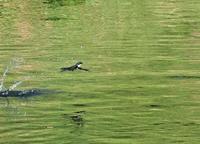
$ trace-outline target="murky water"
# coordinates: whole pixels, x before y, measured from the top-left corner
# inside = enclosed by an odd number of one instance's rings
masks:
[[[23,144],[21,143],[40,144],[68,144],[142,144],[170,143],[198,144],[200,131],[199,101],[200,67],[200,0],[150,0],[33,0],[0,0],[0,71],[3,73],[11,61],[14,68],[8,72],[5,82],[5,88],[20,80],[24,82],[15,89],[17,90],[44,89],[51,92],[32,97],[0,97],[0,144]],[[90,72],[79,71],[60,73],[60,67],[69,66],[77,62],[82,60],[84,68],[89,68]]]

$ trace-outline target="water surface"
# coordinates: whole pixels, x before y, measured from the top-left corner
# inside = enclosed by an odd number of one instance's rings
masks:
[[[180,1],[172,0],[76,0],[26,0],[0,0],[0,71],[3,72],[10,61],[15,61],[15,68],[9,71],[5,81],[5,86],[9,87],[15,81],[24,81],[16,90],[39,89],[46,89],[52,91],[60,91],[56,93],[48,93],[37,96],[25,98],[9,97],[8,100],[0,97],[0,144],[12,143],[19,144],[26,143],[37,144],[68,144],[151,144],[170,143],[198,144],[200,127],[199,105],[200,49],[200,10],[200,0],[184,0]],[[83,67],[90,68],[89,72],[80,71],[60,73],[59,67],[70,65],[79,61],[83,61]]]

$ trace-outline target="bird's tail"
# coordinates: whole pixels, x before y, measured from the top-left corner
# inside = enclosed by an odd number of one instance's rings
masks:
[[[60,72],[64,72],[65,70],[65,68],[60,68]]]

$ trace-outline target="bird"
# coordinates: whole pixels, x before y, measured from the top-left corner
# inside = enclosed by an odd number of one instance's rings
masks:
[[[81,69],[81,64],[82,66],[83,62],[77,62],[77,63],[69,67],[64,67],[60,68],[61,70],[61,72],[68,71],[80,70],[89,71],[88,69],[82,68]]]

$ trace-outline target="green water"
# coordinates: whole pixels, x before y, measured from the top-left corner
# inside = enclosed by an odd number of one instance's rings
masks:
[[[0,0],[0,69],[2,73],[10,62],[15,61],[19,66],[10,70],[6,78],[5,86],[9,87],[15,81],[23,81],[17,90],[34,89],[46,89],[54,92],[27,98],[0,98],[0,144],[7,144],[134,144],[170,144],[174,143],[193,144],[198,144],[200,140],[200,105],[199,100],[200,88],[200,0],[194,0],[45,0]],[[90,68],[89,72],[80,71],[60,73],[58,68],[68,66],[78,61],[84,61],[83,68]],[[71,117],[79,115],[81,119],[75,120]]]

